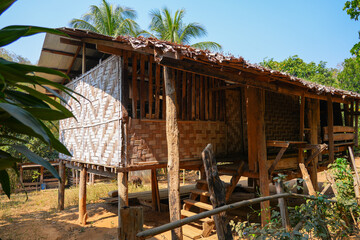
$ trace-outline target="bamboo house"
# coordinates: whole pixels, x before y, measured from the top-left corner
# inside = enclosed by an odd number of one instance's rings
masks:
[[[181,169],[203,169],[201,153],[208,143],[212,143],[218,164],[219,174],[230,175],[231,180],[226,186],[227,201],[241,176],[248,176],[250,184],[258,184],[262,196],[269,196],[269,184],[273,176],[279,173],[286,174],[289,179],[300,177],[299,163],[305,163],[315,187],[317,182],[317,172],[325,169],[330,162],[357,144],[359,105],[360,94],[321,85],[248,63],[241,57],[237,58],[151,38],[136,38],[121,36],[114,38],[82,30],[61,28],[69,37],[47,34],[42,49],[39,65],[63,71],[71,76],[70,81],[49,75],[50,80],[63,84],[84,96],[73,99],[66,97],[67,105],[77,117],[60,121],[60,139],[73,155],[71,156],[60,155],[59,161],[64,166],[80,170],[83,177],[88,172],[119,179],[119,196],[123,206],[127,204],[127,172],[152,169],[153,202],[155,208],[159,208],[158,203],[156,169],[166,167],[168,163],[168,146],[166,132],[166,105],[164,68],[167,68],[174,83],[174,89],[177,123],[179,131],[179,156]],[[200,180],[188,199],[184,201],[182,212],[183,218],[200,209],[213,209],[208,201],[205,180]],[[80,218],[86,214],[84,203],[80,198]],[[265,221],[269,216],[265,210],[261,219]],[[261,208],[266,209],[269,203],[265,202]],[[86,197],[86,192],[79,196]]]

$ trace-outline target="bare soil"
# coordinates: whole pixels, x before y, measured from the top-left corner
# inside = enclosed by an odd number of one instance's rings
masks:
[[[0,199],[0,239],[26,239],[30,240],[45,239],[52,239],[56,240],[61,239],[81,240],[100,239],[116,239],[117,233],[117,206],[100,202],[87,204],[88,216],[88,223],[85,227],[78,223],[78,211],[77,206],[73,204],[66,207],[64,211],[57,211],[55,208],[57,199],[56,198],[57,190],[47,190],[43,193],[39,193],[34,195],[29,194],[29,199],[27,203],[10,201],[2,196]],[[169,216],[167,212],[155,212],[147,207],[143,207],[144,215],[144,228],[147,229],[162,225],[168,222]],[[170,232],[166,232],[150,239],[164,240],[171,239]],[[233,213],[241,219],[248,214],[250,211],[242,210]],[[197,174],[191,173],[187,182],[190,183],[197,179]],[[320,185],[326,181],[323,173],[319,173],[318,177]],[[251,194],[235,195],[235,200],[239,200],[247,196],[251,198]],[[242,177],[239,183],[246,185],[248,180]],[[162,181],[160,185],[166,188],[166,182]],[[207,239],[214,240],[218,238],[215,235]],[[357,165],[360,166],[360,158],[357,158]],[[185,240],[189,239],[184,237]]]

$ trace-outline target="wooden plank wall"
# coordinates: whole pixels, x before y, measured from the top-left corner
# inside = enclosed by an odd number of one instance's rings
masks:
[[[130,53],[123,55],[124,61],[129,63],[126,73],[130,75],[129,88],[129,96],[131,104],[129,107],[129,115],[136,119],[165,119],[165,106],[163,72],[163,67],[154,62],[152,56]],[[171,69],[176,79],[176,89],[178,120],[225,121],[225,91],[211,91],[212,88],[217,88],[225,86],[225,82],[218,79],[178,70]],[[129,75],[124,77],[129,79]]]

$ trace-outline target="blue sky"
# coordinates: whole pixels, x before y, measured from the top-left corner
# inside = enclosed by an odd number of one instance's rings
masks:
[[[290,0],[226,0],[220,1],[206,0],[185,0],[179,1],[167,0],[127,0],[117,1],[109,0],[109,2],[133,8],[138,12],[138,22],[142,28],[147,28],[150,21],[149,10],[166,6],[174,11],[180,8],[185,8],[187,13],[185,18],[186,22],[198,22],[204,25],[208,32],[208,36],[197,41],[207,40],[216,41],[222,45],[224,53],[230,53],[236,56],[241,56],[253,63],[257,63],[266,58],[273,58],[277,60],[282,60],[292,55],[298,55],[306,61],[326,61],[328,67],[335,67],[345,59],[350,57],[349,49],[358,41],[358,32],[360,28],[360,24],[350,19],[342,9],[345,1],[331,0],[304,0],[300,1]],[[69,21],[74,17],[78,18],[88,10],[90,4],[99,4],[101,0],[19,0],[6,12],[0,16],[0,28],[9,25],[21,24],[51,27],[59,27],[68,26]],[[28,59],[35,64],[40,55],[44,34],[25,38],[5,48]]]

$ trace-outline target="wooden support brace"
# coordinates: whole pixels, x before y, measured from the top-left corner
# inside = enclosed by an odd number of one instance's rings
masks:
[[[335,182],[335,181],[331,174],[326,171],[324,171],[326,178],[330,184],[333,190],[333,192],[336,198],[338,195],[337,188]]]
[[[277,155],[274,161],[270,167],[268,171],[269,176],[271,176],[271,175],[275,169],[276,166],[280,160],[287,149],[287,147],[282,147],[278,154]]]
[[[360,186],[360,180],[358,172],[356,166],[356,164],[354,156],[353,150],[351,146],[348,146],[348,150],[351,163],[351,165],[353,169],[355,174],[355,178],[357,182],[357,185]]]
[[[304,164],[303,163],[299,163],[299,166],[304,180],[308,189],[309,195],[317,196],[316,192],[313,185],[309,174]]]
[[[279,198],[278,201],[282,222],[282,227],[286,229],[286,231],[290,232],[291,230],[291,228],[287,204],[286,200],[283,198]],[[276,181],[275,184],[277,194],[279,194],[284,193],[283,186],[283,182],[281,181]]]
[[[216,160],[213,151],[212,145],[208,144],[202,153],[202,156],[204,167],[206,174],[206,178],[210,195],[210,200],[212,204],[213,208],[217,208],[226,205],[226,195],[224,183],[221,181],[218,173]],[[226,216],[225,211],[221,213],[213,216],[215,223],[217,235],[219,240],[225,240],[232,239],[231,229],[230,225],[226,223]]]
[[[327,147],[327,145],[325,144],[322,144],[318,145],[318,146],[315,151],[313,151],[312,155],[309,155],[311,156],[307,159],[306,160],[305,165],[308,166],[311,162],[312,161],[322,153]]]

